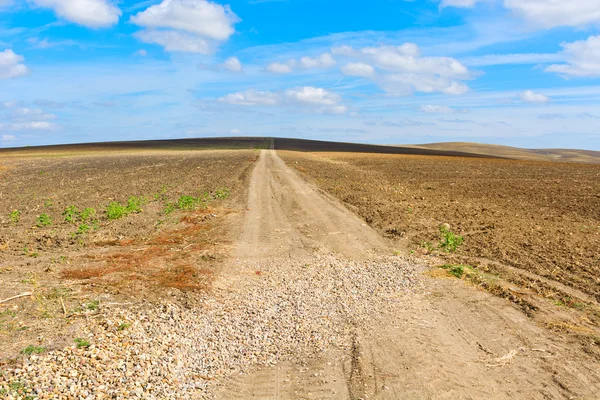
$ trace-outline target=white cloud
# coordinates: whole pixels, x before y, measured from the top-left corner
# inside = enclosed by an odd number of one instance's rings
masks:
[[[299,87],[300,88],[289,89],[285,91],[285,95],[289,101],[304,105],[311,107],[316,107],[318,110],[338,114],[345,113],[347,110],[345,106],[339,104],[341,100],[341,96],[335,93],[326,90],[322,88],[317,88],[309,86]]]
[[[247,90],[243,92],[232,93],[217,99],[218,102],[226,104],[242,106],[298,106],[314,112],[338,114],[345,113],[348,109],[341,102],[341,96],[325,89],[307,86],[289,89],[279,92]]]
[[[16,139],[17,138],[13,135],[2,135],[2,141],[12,141]]]
[[[334,66],[336,63],[331,54],[325,53],[315,58],[305,56],[300,59],[300,64],[303,68],[307,69],[318,68],[328,68]]]
[[[231,129],[230,132],[232,134],[241,134],[241,131],[238,129]]]
[[[121,10],[113,4],[112,0],[32,0],[35,5],[45,8],[49,8],[53,9],[57,16],[74,23],[92,28],[98,28],[111,26],[116,24],[122,14]]]
[[[276,62],[270,64],[265,68],[268,72],[280,74],[284,74],[292,72],[292,68],[290,65]]]
[[[455,113],[453,109],[447,106],[431,105],[422,105],[418,108],[423,112],[427,113],[442,114],[448,114]]]
[[[534,91],[528,90],[520,94],[520,98],[524,101],[530,103],[539,103],[537,104],[545,103],[549,101],[548,97],[542,94],[533,92]]]
[[[345,75],[349,76],[372,77],[375,73],[374,68],[370,65],[366,63],[359,62],[357,63],[348,63],[341,68],[341,72]]]
[[[47,49],[68,46],[72,46],[76,45],[76,42],[72,40],[55,41],[51,41],[46,38],[41,40],[38,38],[30,38],[26,41],[29,43],[35,48],[40,49]]]
[[[205,54],[212,54],[215,50],[216,47],[214,43],[195,35],[174,31],[144,30],[134,34],[137,38],[146,43],[157,44],[162,46],[167,52],[189,52]]]
[[[356,50],[348,46],[337,47],[331,50],[338,54],[343,54],[347,57],[359,59],[359,63],[347,64],[341,71],[349,75],[353,72],[358,75],[359,69],[364,73],[360,76],[369,77],[386,91],[391,94],[398,95],[408,95],[415,91],[427,93],[439,92],[454,95],[464,94],[469,90],[468,86],[459,81],[471,79],[473,75],[466,66],[454,58],[448,57],[428,57],[421,56],[419,47],[413,43],[405,43],[399,46],[368,47]],[[385,72],[375,74],[375,69]],[[369,66],[373,69],[373,73],[369,73]]]
[[[223,68],[230,71],[235,72],[240,72],[244,69],[243,68],[241,63],[237,57],[228,57],[223,64]]]
[[[600,23],[600,8],[598,0],[504,0],[505,7],[534,25],[543,28],[552,28],[560,26],[583,26],[596,23]]]
[[[19,77],[25,75],[29,72],[28,68],[22,63],[24,61],[24,57],[20,55],[15,54],[11,49],[8,49],[0,53],[0,79],[5,79]]]
[[[493,54],[478,56],[463,58],[462,61],[464,65],[468,66],[477,67],[499,65],[535,64],[546,63],[561,61],[564,59],[563,55],[554,53],[545,54],[543,53],[523,53],[521,54]]]
[[[13,110],[11,114],[12,119],[17,120],[51,120],[56,119],[56,115],[49,113],[47,113],[40,109],[35,109],[24,107],[20,107]]]
[[[353,48],[347,45],[340,45],[342,46],[333,47],[331,50],[334,55],[349,56],[355,56],[357,53]]]
[[[29,122],[23,122],[15,123],[11,124],[9,129],[17,131],[24,130],[52,130],[56,128],[55,124],[45,121],[31,121]]]
[[[440,6],[442,8],[447,7],[468,8],[474,7],[478,2],[482,1],[483,0],[442,0]]]
[[[4,8],[6,8],[13,5],[14,4],[14,0],[0,0],[0,10]]]
[[[240,21],[239,17],[228,7],[205,0],[164,0],[159,4],[153,5],[131,17],[132,22],[147,29],[135,35],[143,41],[161,45],[168,51],[196,52],[206,54],[212,53],[220,42],[227,41],[235,31],[234,24]]]
[[[147,51],[145,49],[141,49],[137,51],[132,55],[136,56],[145,57],[147,56]]]
[[[596,77],[600,76],[600,35],[596,36],[591,36],[585,40],[562,44],[563,49],[563,54],[568,63],[564,64],[557,64],[547,67],[545,71],[558,73],[565,76],[586,77]]]
[[[219,102],[233,105],[248,106],[273,106],[281,103],[281,96],[277,93],[266,91],[257,91],[250,89],[243,92],[240,92],[229,94],[218,99]]]

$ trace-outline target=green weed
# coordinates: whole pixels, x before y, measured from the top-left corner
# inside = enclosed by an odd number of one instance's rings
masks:
[[[460,279],[462,278],[465,273],[465,268],[469,268],[467,266],[461,265],[446,264],[439,267],[445,269],[450,273],[450,274]]]
[[[454,252],[464,243],[464,238],[454,233],[444,226],[440,228],[441,239],[440,246],[444,251],[449,252]]]
[[[132,325],[129,323],[121,323],[118,327],[118,331],[122,331],[129,328]]]
[[[169,203],[166,204],[164,210],[163,208],[163,213],[166,215],[168,215],[175,211],[177,207],[177,204],[169,202]]]
[[[21,212],[18,210],[14,210],[10,213],[9,218],[10,216],[10,220],[13,224],[17,224],[19,221],[21,216]]]
[[[230,192],[228,188],[220,188],[215,191],[214,197],[218,199],[224,200],[228,198],[230,196]]]
[[[74,236],[83,236],[87,234],[91,229],[87,224],[81,224],[78,228],[78,229],[74,234]]]
[[[195,209],[198,205],[200,201],[199,199],[191,196],[183,195],[178,200],[177,204],[179,209],[186,210],[190,210]]]
[[[96,210],[93,208],[87,207],[89,208],[85,208],[79,215],[79,219],[84,223],[93,218],[96,214]]]
[[[50,226],[52,224],[52,220],[50,216],[48,214],[42,213],[37,219],[37,226],[40,227]]]
[[[87,339],[81,338],[75,338],[74,341],[78,349],[82,348],[86,348],[90,346],[91,346],[91,344]]]
[[[98,310],[99,306],[99,300],[92,300],[92,301],[86,304],[86,309],[93,311]]]
[[[74,205],[70,205],[63,211],[62,216],[64,217],[64,221],[68,223],[75,223],[79,217],[79,211]]]
[[[34,354],[40,354],[46,351],[46,348],[32,345],[30,345],[25,348],[26,349],[21,350],[21,354],[29,355]]]
[[[125,207],[120,204],[116,202],[112,202],[107,206],[106,213],[106,217],[110,220],[116,220],[122,218],[127,215],[127,211]]]
[[[130,196],[127,203],[126,210],[127,214],[135,213],[139,213],[142,212],[142,206],[145,202],[143,198],[142,197]]]

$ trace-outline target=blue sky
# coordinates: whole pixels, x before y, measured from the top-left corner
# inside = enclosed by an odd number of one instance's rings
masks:
[[[378,0],[369,1],[263,0],[0,0],[0,147],[99,141],[217,136],[282,136],[329,140],[395,144],[446,141],[472,141],[535,148],[561,147],[600,150],[600,3],[596,0]]]

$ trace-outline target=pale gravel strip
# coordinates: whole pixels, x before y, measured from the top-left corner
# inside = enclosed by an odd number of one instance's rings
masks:
[[[317,254],[300,260],[280,259],[243,264],[244,269],[261,271],[254,279],[238,278],[246,281],[239,291],[222,291],[213,296],[204,295],[200,307],[188,309],[172,304],[134,306],[128,309],[104,309],[96,322],[88,325],[88,338],[92,345],[89,349],[70,348],[24,359],[18,368],[6,369],[0,379],[0,388],[5,390],[8,399],[25,398],[16,396],[15,381],[24,385],[23,393],[38,398],[92,399],[137,397],[151,399],[209,397],[217,383],[233,373],[247,372],[258,366],[268,366],[290,357],[311,357],[331,347],[344,349],[351,345],[351,333],[356,326],[364,326],[415,290],[422,290],[414,260],[397,257],[381,257],[366,261],[346,261],[333,254]],[[132,323],[127,329],[119,330],[121,323]]]

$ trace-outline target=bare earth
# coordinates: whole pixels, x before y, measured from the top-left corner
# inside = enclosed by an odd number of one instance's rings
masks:
[[[30,248],[41,255],[23,257],[22,245],[35,245],[38,235],[53,235],[52,240],[69,237],[73,226],[58,222],[47,230],[30,228],[35,216],[47,208],[57,222],[73,195],[57,196],[54,208],[44,206],[34,189],[45,181],[34,163],[15,177],[39,176],[39,185],[32,185],[21,224],[4,224],[6,236],[0,266],[9,291],[2,298],[27,290],[40,292],[39,299],[47,299],[41,288],[67,285],[78,290],[52,301],[49,318],[22,332],[13,321],[34,317],[36,295],[1,304],[0,315],[15,325],[1,349],[10,355],[0,354],[0,398],[52,398],[245,399],[599,399],[600,371],[596,352],[588,352],[567,333],[549,330],[510,301],[486,292],[430,266],[443,262],[433,257],[397,254],[394,238],[384,237],[336,199],[302,177],[282,161],[274,150],[232,153],[184,153],[166,161],[172,174],[164,175],[163,160],[156,158],[143,181],[153,183],[146,188],[123,187],[119,196],[152,194],[174,176],[186,177],[185,182],[172,182],[168,193],[160,192],[141,212],[118,221],[100,221],[99,229],[81,243],[69,243],[68,263],[46,266],[50,258],[66,251],[39,244]],[[232,191],[229,200],[213,200],[208,208],[176,211],[167,219],[161,210],[179,194],[195,194],[197,189],[211,193],[225,185]],[[47,347],[39,354],[17,354],[28,343]],[[149,162],[136,157],[116,163],[133,163],[129,173],[141,173],[137,163]],[[36,273],[35,285],[23,278],[28,269]],[[90,343],[80,348],[73,343],[73,338],[86,338]],[[81,301],[98,298],[92,311]],[[5,192],[18,199],[7,178]],[[70,158],[56,163],[79,167]],[[99,207],[107,201],[99,198],[90,204]],[[16,236],[30,238],[28,242],[13,242]],[[79,303],[84,306],[77,312],[68,311]],[[202,280],[202,285],[189,285],[194,279]],[[64,340],[52,342],[62,333]]]
[[[291,398],[466,399],[482,398],[491,399],[525,398],[532,399],[597,399],[600,392],[600,370],[597,363],[558,335],[538,326],[508,302],[450,279],[436,279],[423,275],[425,290],[420,293],[398,294],[401,300],[372,318],[354,325],[349,347],[328,351],[312,361],[302,357],[251,373],[234,377],[224,383],[216,398]],[[251,181],[249,201],[237,254],[240,265],[260,259],[263,264],[283,264],[282,259],[293,258],[296,263],[309,258],[314,250],[335,252],[340,258],[361,259],[392,251],[388,243],[343,206],[300,178],[272,151],[263,151]],[[219,285],[234,291],[247,282],[245,270],[231,269],[222,275]],[[296,279],[295,271],[290,270],[290,276]]]

